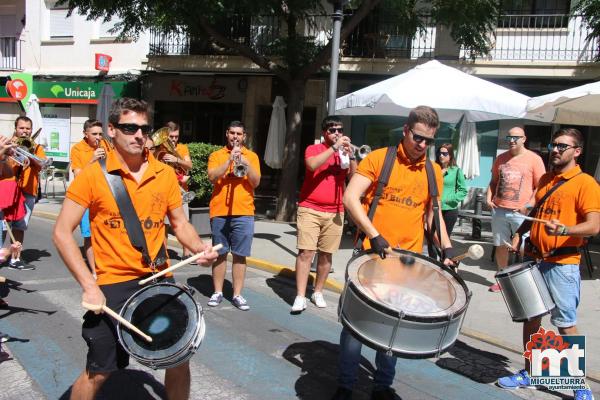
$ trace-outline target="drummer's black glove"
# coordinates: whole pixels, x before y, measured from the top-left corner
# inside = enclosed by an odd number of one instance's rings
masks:
[[[455,272],[458,272],[458,265],[461,261],[457,261],[451,260],[455,257],[460,255],[460,253],[458,250],[451,247],[449,247],[442,250],[442,262],[446,259],[451,259],[449,260],[453,261],[454,266],[453,267]]]
[[[374,252],[379,255],[382,259],[386,259],[386,252],[385,250],[390,247],[389,243],[380,235],[376,236],[371,239],[370,240],[371,247]]]

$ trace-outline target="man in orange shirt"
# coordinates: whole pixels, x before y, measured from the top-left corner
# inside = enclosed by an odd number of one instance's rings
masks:
[[[214,187],[209,206],[213,244],[222,244],[223,248],[219,252],[219,257],[213,266],[212,277],[215,291],[208,302],[208,306],[217,306],[223,300],[223,286],[227,263],[227,254],[231,251],[233,259],[232,273],[233,281],[233,295],[232,302],[238,309],[246,311],[249,307],[245,298],[241,296],[246,268],[246,257],[251,255],[252,238],[254,233],[254,189],[260,184],[260,166],[258,156],[243,145],[246,139],[246,131],[244,125],[239,121],[231,121],[225,134],[226,140],[226,146],[214,152],[209,156],[208,165],[208,178],[213,183]],[[237,167],[245,166],[247,173],[243,176],[236,176],[235,171]]]
[[[90,119],[84,122],[83,130],[84,138],[72,147],[71,152],[71,169],[75,178],[87,165],[92,164],[99,159],[106,157],[106,150],[100,144],[102,137],[102,123],[95,119]],[[91,235],[89,219],[89,210],[86,210],[79,225],[81,234],[84,240],[84,251],[91,271],[95,271],[95,266],[93,250],[91,244]]]
[[[423,250],[424,222],[431,229],[434,215],[432,202],[428,187],[428,179],[425,167],[425,159],[428,146],[434,142],[439,123],[437,112],[432,108],[425,106],[418,106],[410,112],[403,131],[404,137],[397,147],[397,153],[387,186],[384,189],[372,221],[368,217],[366,209],[372,202],[383,166],[387,148],[375,150],[362,160],[347,186],[343,199],[344,205],[361,231],[366,234],[364,247],[372,249],[383,258],[391,251],[390,246],[419,253]],[[340,339],[340,353],[338,379],[338,389],[333,398],[334,400],[352,399],[352,387],[356,381],[361,354],[362,344],[343,327]],[[391,387],[395,374],[396,357],[386,355],[385,351],[377,351],[372,400],[394,399],[395,393]],[[455,255],[450,241],[447,235],[440,207],[439,212],[440,227],[436,230],[440,235],[439,241],[444,251],[444,265],[455,265],[450,258]],[[438,193],[442,194],[443,184],[441,168],[433,162]]]
[[[583,244],[585,237],[597,235],[600,231],[600,187],[592,176],[582,172],[576,160],[583,152],[583,136],[577,129],[568,128],[557,131],[552,137],[552,142],[547,146],[550,153],[550,171],[540,179],[535,198],[536,204],[554,186],[561,181],[565,182],[548,196],[541,206],[534,217],[549,221],[545,223],[534,222],[530,224],[526,222],[519,228],[512,241],[512,251],[519,251],[522,235],[530,229],[530,244],[525,246],[526,254],[539,261],[539,269],[543,276],[556,306],[551,312],[551,323],[557,327],[561,335],[577,335],[577,308],[580,298],[580,257],[579,249]],[[498,384],[502,387],[510,389],[530,386],[530,362],[526,359],[525,368],[514,375],[498,379]],[[523,341],[524,347],[541,325],[542,316],[523,323]],[[575,390],[575,400],[592,399],[592,392],[588,390]]]
[[[15,173],[15,178],[19,184],[25,197],[26,216],[23,219],[16,221],[12,224],[13,232],[15,239],[22,244],[24,240],[24,231],[27,229],[32,212],[35,205],[39,186],[39,175],[43,166],[36,158],[29,158],[30,164],[28,168],[17,167]],[[31,119],[25,116],[19,116],[15,121],[15,130],[13,140],[15,141],[21,138],[30,138],[32,131],[32,123]],[[13,258],[9,264],[9,268],[20,270],[32,270],[36,268],[32,265],[26,264],[22,260]],[[33,155],[42,160],[46,160],[46,156],[42,146],[36,144],[32,152]]]
[[[207,251],[198,261],[204,265],[211,265],[217,256],[209,244],[203,243],[183,213],[181,206],[181,197],[176,178],[172,169],[157,161],[145,148],[146,137],[150,132],[148,106],[146,102],[128,98],[121,98],[112,105],[109,117],[108,133],[115,148],[107,152],[106,163],[106,172],[121,177],[137,215],[140,219],[150,258],[154,260],[151,264],[143,260],[142,253],[133,246],[125,229],[121,213],[109,187],[100,163],[95,163],[82,170],[69,187],[53,233],[53,240],[64,262],[83,290],[82,301],[99,306],[105,304],[114,310],[120,310],[125,302],[140,288],[139,279],[168,266],[167,255],[158,254],[165,244],[165,232],[164,217],[168,215],[177,239],[195,252]],[[92,399],[112,372],[128,365],[128,355],[117,340],[115,322],[105,314],[96,314],[89,310],[84,317],[82,333],[88,345],[87,367],[73,385],[71,395],[73,399]],[[96,264],[96,280],[85,264],[72,233],[81,219],[87,207],[90,211],[92,242]],[[189,398],[190,378],[189,362],[166,370],[165,389],[169,399],[185,399]]]

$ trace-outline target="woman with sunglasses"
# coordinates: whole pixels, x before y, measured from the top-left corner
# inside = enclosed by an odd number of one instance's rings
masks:
[[[456,164],[452,144],[445,143],[440,146],[436,153],[436,162],[441,166],[444,179],[444,185],[442,197],[442,214],[446,227],[448,238],[450,236],[458,216],[458,208],[468,193],[464,175],[462,171]]]

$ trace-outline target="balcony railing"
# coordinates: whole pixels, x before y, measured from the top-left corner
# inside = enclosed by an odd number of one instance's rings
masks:
[[[492,49],[490,53],[480,58],[492,61],[558,61],[591,62],[596,60],[600,53],[600,44],[598,39],[586,40],[590,30],[582,17],[565,14],[551,15],[504,15],[499,19],[497,28],[491,33]],[[388,59],[411,59],[435,57],[436,28],[430,16],[421,16],[423,28],[413,35],[407,33],[395,22],[384,17],[368,18],[361,22],[340,46],[343,56],[348,57]],[[233,18],[223,24],[219,28],[226,37],[247,45],[264,55],[271,55],[281,33],[281,23],[277,18],[269,17]],[[150,56],[165,55],[193,55],[232,54],[232,50],[215,47],[208,40],[191,36],[186,33],[174,34],[165,34],[151,30]],[[325,45],[331,37],[332,25],[330,16],[319,15],[313,17],[304,28],[304,33],[312,38],[315,45]],[[463,48],[457,56],[464,59],[471,59],[471,53]]]
[[[0,70],[21,70],[21,42],[18,38],[14,37],[4,37],[0,36]]]
[[[595,61],[599,54],[599,43],[597,38],[590,41],[586,39],[590,30],[582,16],[572,16],[565,14],[555,14],[553,15],[503,15],[500,19],[497,27],[492,34],[493,49],[485,58],[490,60],[525,61],[560,61],[591,62]],[[470,52],[463,50],[460,57],[470,58]]]

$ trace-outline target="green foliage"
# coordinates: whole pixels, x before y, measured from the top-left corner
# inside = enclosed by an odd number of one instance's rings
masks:
[[[587,37],[588,41],[600,37],[600,0],[580,0],[575,6],[573,10],[573,14],[579,14],[583,16],[590,28],[590,32]]]
[[[490,38],[490,34],[496,25],[501,12],[501,4],[496,0],[434,0],[433,4],[432,13],[435,21],[450,28],[452,38],[458,45],[462,45],[471,52],[471,58],[474,59],[478,56],[487,54],[491,49],[492,43]]]
[[[197,194],[194,202],[201,206],[207,206],[210,200],[213,188],[213,184],[209,181],[207,173],[207,167],[209,155],[222,147],[220,146],[204,143],[189,143],[188,146],[193,166],[190,175],[189,188]]]

